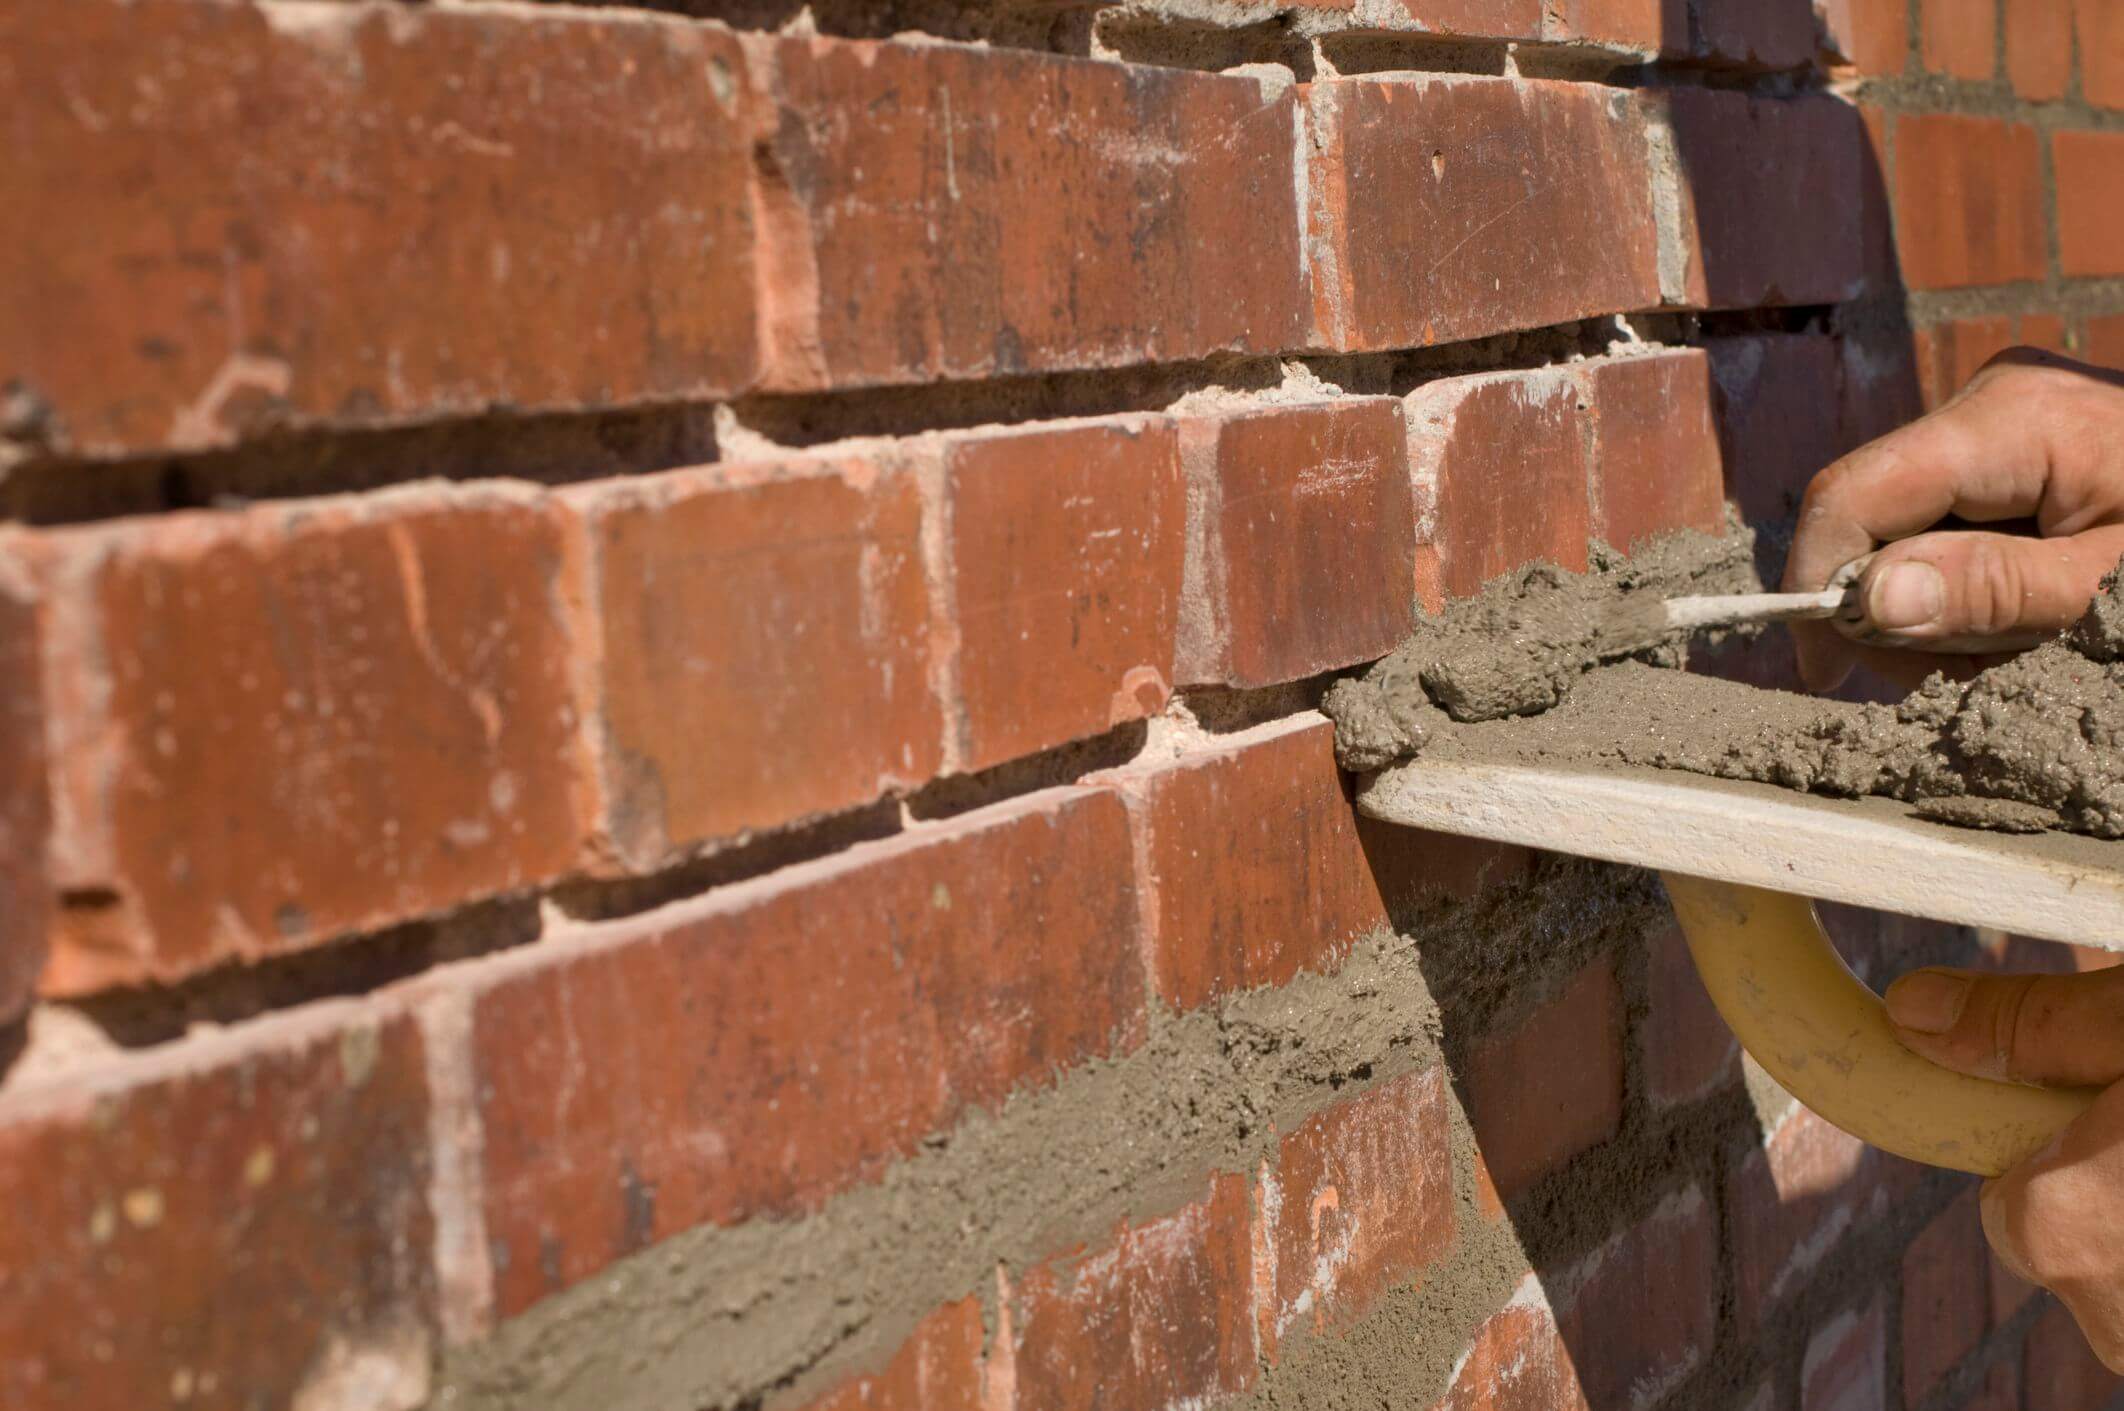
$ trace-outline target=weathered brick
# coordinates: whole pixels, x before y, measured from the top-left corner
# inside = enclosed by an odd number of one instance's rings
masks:
[[[763,252],[767,383],[783,390],[985,377],[1278,350],[1301,343],[1304,314],[1294,170],[1294,95],[1248,78],[1091,62],[1006,48],[765,36],[746,41],[758,84],[775,107],[759,157],[768,249]]]
[[[1796,1290],[1859,1220],[1875,1213],[1882,1187],[1879,1159],[1860,1142],[1804,1108],[1793,1107],[1765,1144],[1735,1167],[1727,1183],[1726,1208],[1731,1227],[1739,1322],[1743,1329],[1754,1329],[1768,1310]]]
[[[2022,1351],[2026,1411],[2091,1411],[2111,1405],[2124,1383],[2124,1379],[2107,1370],[2094,1354],[2070,1313],[2053,1299],[2030,1328]]]
[[[2005,62],[2007,73],[2015,92],[2025,100],[2046,101],[2062,97],[2068,89],[2073,69],[2073,0],[2004,0]]]
[[[1862,1310],[1839,1312],[1816,1330],[1807,1343],[1801,1371],[1801,1411],[1872,1411],[1887,1404],[1885,1344],[1885,1314],[1878,1298]]]
[[[2045,225],[2037,133],[2026,124],[1942,112],[1900,117],[1894,125],[1893,207],[1903,277],[1912,289],[1938,289],[2041,279],[2045,272]]]
[[[1355,812],[1332,753],[1333,726],[1316,715],[1304,715],[1225,737],[1223,746],[1144,773],[1115,776],[1138,799],[1154,902],[1149,954],[1157,991],[1167,1004],[1183,1011],[1244,989],[1285,983],[1301,971],[1323,969],[1338,959],[1352,939],[1385,922],[1385,912],[1358,835]]]
[[[19,155],[0,178],[1,270],[0,377],[39,408],[37,436],[62,453],[105,455],[218,447],[276,427],[374,425],[499,408],[568,410],[712,396],[744,388],[755,375],[745,94],[736,40],[719,27],[612,13],[600,17],[348,6],[293,12],[275,6],[27,0],[0,15],[0,87],[9,92]]]
[[[650,867],[673,849],[857,805],[930,779],[941,765],[942,713],[931,687],[930,603],[921,550],[923,510],[914,472],[884,457],[852,456],[730,466],[594,483],[565,497],[582,522],[600,637],[595,718],[613,845],[629,866]]]
[[[652,1242],[696,1225],[799,1212],[877,1172],[973,1107],[991,1106],[1064,1065],[1131,1047],[1141,1036],[1143,1007],[1127,824],[1118,800],[1096,791],[1050,791],[748,882],[551,947],[501,958],[473,977],[471,1043],[484,1129],[485,1206],[500,1315],[507,1316]]]
[[[1887,178],[1890,115],[1878,104],[1866,103],[1857,105],[1867,142],[1860,154],[1859,191],[1861,266],[1865,288],[1872,292],[1901,291],[1902,283]],[[1892,338],[1897,329],[1870,331],[1876,339]]]
[[[1697,1101],[1736,1082],[1740,1072],[1738,1043],[1705,990],[1678,925],[1668,923],[1647,946],[1648,1014],[1639,1028],[1647,1090],[1654,1103],[1665,1106]]]
[[[1969,80],[1989,80],[1995,75],[1997,59],[1995,45],[1999,0],[1921,0],[1918,27],[1920,58],[1925,70]]]
[[[1588,438],[1582,387],[1567,368],[1441,379],[1418,388],[1405,399],[1419,538],[1419,586],[1434,609],[1441,598],[1472,595],[1493,578],[1540,559],[1582,572],[1590,533]]]
[[[809,1405],[809,1411],[982,1411],[982,1355],[985,1334],[980,1299],[969,1298],[945,1306],[923,1319],[885,1367],[876,1373],[854,1377]]]
[[[1862,279],[1861,189],[1867,142],[1862,117],[1849,105],[1830,98],[1766,99],[1696,87],[1662,90],[1646,100],[1671,140],[1679,189],[1682,268],[1667,271],[1663,279],[1667,301],[1693,309],[1838,302],[1855,295]]]
[[[1703,350],[1691,349],[1649,356],[1607,359],[1585,365],[1583,374],[1594,430],[1589,482],[1592,533],[1624,550],[1650,537],[1686,527],[1717,533],[1724,524],[1723,466],[1713,415],[1709,361]]]
[[[413,1406],[426,1400],[435,1321],[426,1072],[422,1039],[410,1017],[334,1001],[77,1072],[0,1102],[0,1168],[13,1208],[0,1230],[0,1400],[13,1407],[354,1406],[354,1388],[366,1384],[369,1405]]]
[[[1992,356],[2014,345],[2028,345],[2066,352],[2062,320],[2053,315],[1998,316],[1949,320],[1917,331],[1912,337],[1921,394],[1928,409],[1944,403],[1958,393]]]
[[[1621,1119],[1623,1077],[1622,1002],[1611,960],[1602,959],[1589,964],[1551,997],[1474,1044],[1468,1075],[1470,1117],[1478,1146],[1501,1195],[1508,1201],[1565,1161],[1615,1134]]]
[[[1822,20],[1823,37],[1829,51],[1863,75],[1890,75],[1904,72],[1912,42],[1907,22],[1908,0],[1816,0],[1816,9]]]
[[[956,652],[956,765],[971,772],[1157,713],[1168,699],[1173,672],[1185,548],[1186,494],[1173,425],[1161,419],[1128,418],[954,439],[944,452],[945,546],[951,610]]]
[[[1257,1191],[1263,1235],[1257,1242],[1257,1280],[1268,1295],[1257,1309],[1260,1344],[1272,1358],[1286,1330],[1306,1317],[1315,1329],[1358,1317],[1388,1290],[1421,1278],[1453,1246],[1455,1209],[1450,1142],[1450,1102],[1442,1068],[1395,1079],[1317,1114],[1282,1138],[1272,1170],[1266,1162]]]
[[[1413,628],[1415,527],[1406,433],[1397,399],[1365,398],[1181,421],[1181,445],[1189,480],[1189,553],[1180,629],[1178,680],[1250,687],[1295,680],[1385,655]]]
[[[1689,0],[1550,0],[1543,37],[1552,42],[1591,46],[1646,55],[1685,53],[1688,48]]]
[[[2111,0],[2075,0],[2076,51],[2080,57],[2082,94],[2089,103],[2103,107],[2124,108],[2124,9]]]
[[[1014,1405],[1020,1411],[1078,1408],[1197,1405],[1245,1390],[1254,1380],[1256,1365],[1250,1313],[1252,1286],[1246,1181],[1237,1175],[1219,1175],[1206,1197],[1167,1217],[1120,1228],[1107,1248],[1046,1263],[1027,1273],[1018,1291]]]
[[[1568,1274],[1569,1297],[1558,1302],[1557,1322],[1589,1402],[1595,1407],[1623,1411],[1651,1406],[1704,1362],[1715,1339],[1719,1282],[1716,1210],[1703,1191],[1693,1186],[1667,1199]]]
[[[1901,1272],[1901,1326],[1904,1405],[1914,1408],[1926,1399],[1945,1376],[1981,1342],[1989,1322],[1989,1258],[1978,1216],[1977,1193],[1973,1185],[1928,1223],[1904,1251]]]
[[[1640,111],[1621,96],[1591,85],[1448,75],[1415,78],[1337,80],[1309,85],[1312,158],[1307,180],[1317,348],[1348,351],[1424,346],[1656,305],[1659,299],[1649,160]]]
[[[1716,63],[1776,70],[1804,67],[1812,62],[1816,48],[1816,17],[1809,0],[1697,0],[1694,46],[1695,56]]]
[[[1378,22],[1391,29],[1411,28],[1431,33],[1490,38],[1537,39],[1542,36],[1543,0],[1396,0],[1400,12],[1385,11]],[[1368,7],[1365,21],[1372,24],[1374,12]],[[1354,0],[1341,8],[1354,8]]]
[[[2008,1360],[1993,1364],[1970,1399],[1964,1403],[1963,1411],[2022,1411],[2020,1367],[2014,1361]]]
[[[2085,357],[2097,364],[2124,369],[2124,312],[2088,318],[2086,325]]]
[[[1717,420],[1726,477],[1725,489],[1749,522],[1760,526],[1782,525],[1794,515],[1809,480],[1845,449],[1838,433],[1840,389],[1839,347],[1834,339],[1816,335],[1761,334],[1712,339],[1708,345],[1709,364],[1717,394]]]
[[[1575,1367],[1573,1352],[1560,1335],[1535,1275],[1524,1278],[1511,1302],[1484,1322],[1456,1365],[1451,1385],[1432,1411],[1587,1411],[1589,1400]]]
[[[224,961],[258,959],[552,878],[575,864],[590,808],[569,677],[571,642],[562,619],[563,538],[559,518],[530,491],[487,485],[269,505],[237,513],[194,513],[55,532],[28,546],[43,576],[45,669],[57,817],[51,864],[64,899],[45,985],[59,995],[186,974]]]
[[[2124,176],[2124,132],[2059,131],[2051,139],[2057,203],[2060,269],[2067,276],[2124,275]],[[2124,41],[2124,26],[2119,26],[2119,39]]]
[[[45,960],[53,902],[45,854],[50,821],[38,627],[33,585],[0,541],[0,1026],[9,1023],[29,1004]]]

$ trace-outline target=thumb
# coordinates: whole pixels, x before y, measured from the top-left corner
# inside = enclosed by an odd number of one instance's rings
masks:
[[[1975,1076],[2053,1086],[2101,1086],[2124,1077],[2124,966],[2080,974],[1991,976],[1947,968],[1923,968],[1896,979],[1885,995],[1889,1018],[1906,1047],[1943,1066]]]
[[[2107,526],[2072,536],[2047,539],[1987,532],[1955,531],[1924,534],[1888,545],[1877,554],[1859,579],[1864,620],[1853,629],[1860,639],[1877,644],[1938,652],[1990,651],[2029,646],[2067,627],[2085,611],[2105,576],[2124,556],[2124,526]]]

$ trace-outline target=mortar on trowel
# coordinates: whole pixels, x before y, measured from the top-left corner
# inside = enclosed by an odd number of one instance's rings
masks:
[[[1812,899],[1834,900],[1955,923],[2114,949],[2124,937],[2124,842],[2061,834],[2021,837],[1946,827],[1886,798],[1842,799],[1662,769],[1546,760],[1531,763],[1420,755],[1371,772],[1357,794],[1359,810],[1381,821],[1659,870],[1699,972],[1720,1012],[1755,1061],[1812,1110],[1870,1144],[1919,1161],[1990,1176],[2002,1173],[2044,1146],[2094,1099],[2095,1091],[2038,1088],[1969,1077],[1932,1065],[1897,1042],[1880,1000],[1845,966],[1819,924]],[[1634,595],[1612,609],[1598,628],[1623,651],[1677,630],[1856,614],[1851,591],[1861,560],[1821,594]],[[1363,712],[1332,709],[1346,756],[1363,764],[1368,736]]]

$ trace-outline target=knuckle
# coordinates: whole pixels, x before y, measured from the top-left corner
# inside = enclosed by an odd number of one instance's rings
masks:
[[[1968,630],[1979,635],[1992,635],[2018,626],[2026,603],[2027,577],[2022,559],[1988,536],[1977,537],[1968,547],[1962,576],[1964,616]]]

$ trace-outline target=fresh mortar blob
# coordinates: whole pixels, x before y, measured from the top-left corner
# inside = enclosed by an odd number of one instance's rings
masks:
[[[2124,839],[2124,569],[2112,572],[2084,617],[2057,638],[1962,683],[1936,675],[1895,706],[1821,700],[1648,667],[1676,664],[1670,641],[1628,652],[1628,623],[1642,620],[1643,592],[1616,600],[1615,566],[1604,565],[1582,578],[1549,572],[1557,595],[1606,591],[1612,608],[1591,617],[1601,628],[1584,636],[1576,670],[1548,632],[1501,633],[1445,665],[1440,647],[1459,647],[1453,627],[1511,618],[1508,604],[1528,597],[1525,575],[1486,591],[1484,612],[1458,609],[1358,680],[1339,683],[1323,706],[1337,723],[1339,752],[1347,769],[1373,769],[1426,746],[1462,758],[1628,763],[1688,771],[1837,796],[1879,795],[1912,803],[1920,814],[1944,823],[2016,831],[2060,830]],[[1468,695],[1458,682],[1464,660],[1477,681],[1520,680],[1544,685]],[[1503,663],[1516,653],[1524,666],[1516,674]]]

